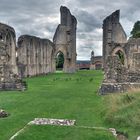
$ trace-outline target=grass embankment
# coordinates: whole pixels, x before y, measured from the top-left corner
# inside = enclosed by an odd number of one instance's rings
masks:
[[[109,123],[111,127],[114,127],[119,130],[123,132],[124,132],[125,135],[128,136],[129,140],[136,140],[139,135],[140,137],[140,91],[130,91],[132,92],[122,94],[112,95],[106,96],[104,99],[106,103],[108,99],[108,101],[107,105],[108,109],[106,112],[105,119],[105,121],[108,125]]]
[[[3,108],[11,114],[8,118],[0,119],[0,140],[7,140],[20,129],[24,127],[27,123],[35,118],[43,117],[50,118],[75,119],[77,127],[48,126],[30,126],[26,128],[24,132],[14,139],[17,140],[57,140],[55,139],[68,140],[112,140],[116,139],[111,134],[103,130],[88,129],[82,128],[78,128],[78,126],[99,127],[103,127],[107,128],[112,127],[116,128],[119,130],[127,133],[130,140],[136,138],[139,134],[140,125],[137,123],[140,123],[139,113],[140,101],[140,94],[129,95],[127,96],[131,96],[131,101],[127,101],[126,97],[127,95],[117,95],[99,96],[97,92],[102,80],[103,76],[102,71],[81,71],[75,74],[66,74],[60,73],[26,79],[28,86],[28,90],[23,92],[1,92],[0,97],[0,108]]]

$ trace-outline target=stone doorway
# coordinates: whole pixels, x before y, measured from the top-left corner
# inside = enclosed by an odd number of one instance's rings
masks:
[[[60,50],[56,55],[56,71],[63,71],[64,69],[64,55]]]

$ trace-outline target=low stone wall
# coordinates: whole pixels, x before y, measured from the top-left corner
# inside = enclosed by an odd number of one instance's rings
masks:
[[[99,90],[99,94],[101,95],[105,95],[111,93],[120,93],[127,92],[132,90],[139,89],[140,87],[140,83],[129,83],[125,82],[127,83],[102,83],[101,88]]]
[[[27,89],[27,85],[26,82],[21,81],[18,81],[14,82],[4,82],[0,83],[0,91],[9,91],[13,90],[16,91],[14,90],[19,91],[23,91]]]

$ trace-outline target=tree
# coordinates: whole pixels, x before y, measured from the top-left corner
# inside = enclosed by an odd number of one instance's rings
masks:
[[[59,52],[57,55],[56,62],[56,68],[63,68],[64,60],[64,58],[63,53]]]
[[[132,36],[130,37],[135,38],[140,38],[140,21],[137,21],[134,25],[132,30],[131,33]]]

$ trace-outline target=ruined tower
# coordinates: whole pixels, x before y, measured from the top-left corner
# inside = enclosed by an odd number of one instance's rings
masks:
[[[91,54],[91,60],[90,58],[91,64],[94,60],[94,51],[92,51]]]
[[[123,44],[121,43],[126,43],[127,41],[127,37],[125,32],[122,26],[119,21],[120,17],[120,10],[118,10],[114,12],[110,15],[104,19],[103,24],[103,62],[104,60],[103,64],[105,69],[105,63],[106,65],[107,58],[111,53],[112,50],[114,46],[114,44],[118,43]]]
[[[18,76],[17,70],[16,57],[16,39],[15,30],[11,27],[7,25],[0,23],[0,90],[23,90],[25,89],[25,85]]]
[[[53,40],[53,42],[55,45],[55,58],[59,52],[63,53],[64,57],[64,64],[63,71],[67,73],[72,73],[76,71],[76,30],[77,22],[76,18],[72,15],[67,7],[65,7],[61,6],[60,10],[61,14],[61,22],[58,26],[55,33]]]

